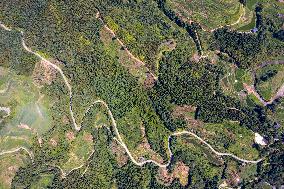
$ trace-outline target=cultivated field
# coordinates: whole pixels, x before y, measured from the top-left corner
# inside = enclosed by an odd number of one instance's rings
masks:
[[[194,0],[190,1],[184,0],[169,0],[169,4],[177,14],[179,16],[184,20],[188,22],[194,21],[198,23],[207,29],[213,29],[225,25],[229,25],[237,21],[243,13],[243,9],[239,1],[235,0],[218,1],[214,0]]]

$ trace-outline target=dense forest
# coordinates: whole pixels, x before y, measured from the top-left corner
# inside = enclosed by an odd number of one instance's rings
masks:
[[[116,1],[104,0],[58,1],[37,0],[29,1],[9,0],[0,3],[0,22],[13,29],[10,36],[0,32],[0,66],[10,69],[18,75],[29,77],[33,75],[38,58],[22,49],[22,39],[34,51],[60,67],[66,76],[72,87],[72,100],[68,95],[68,90],[59,73],[52,79],[51,84],[45,84],[39,89],[53,104],[49,110],[52,121],[49,129],[42,137],[42,141],[39,145],[36,134],[32,140],[33,160],[18,169],[11,183],[11,188],[37,188],[40,184],[47,183],[43,188],[218,188],[225,182],[232,187],[253,188],[261,188],[265,182],[278,187],[283,184],[284,164],[283,140],[284,132],[276,127],[278,120],[273,117],[282,107],[281,98],[266,106],[256,103],[249,104],[241,98],[224,92],[221,80],[229,75],[226,68],[231,67],[253,73],[265,61],[283,58],[284,44],[283,19],[274,19],[266,11],[266,4],[256,3],[255,8],[257,33],[249,32],[240,32],[229,26],[219,28],[211,32],[203,31],[199,23],[185,21],[168,6],[167,0],[120,0]],[[175,136],[168,140],[170,134],[184,130],[193,131],[202,136],[219,151],[230,152],[230,143],[236,143],[237,139],[233,126],[223,133],[224,137],[215,143],[209,138],[215,131],[206,130],[206,125],[229,125],[233,123],[249,133],[259,133],[270,145],[264,146],[255,143],[249,147],[258,152],[257,156],[266,158],[253,166],[237,161],[230,157],[220,157],[215,154],[204,144],[190,136]],[[105,44],[101,36],[106,25],[117,35],[109,41],[121,40],[124,45],[119,50],[123,52],[127,49],[136,57],[144,63],[148,70],[146,76],[150,72],[156,74],[152,87],[148,87],[138,82],[139,78],[131,75],[125,65],[121,64],[121,56],[113,46]],[[72,151],[75,143],[71,137],[78,138],[87,133],[91,135],[91,152],[82,165],[68,174],[62,174],[61,167],[65,167],[75,153],[84,154],[83,146],[88,144],[87,140],[76,150]],[[103,100],[107,105],[117,123],[117,128],[130,152],[138,159],[150,159],[154,157],[164,164],[170,159],[166,171],[151,163],[139,167],[127,156],[116,137],[114,125],[105,106],[91,104],[96,100]],[[270,70],[259,77],[254,78],[255,82],[265,82],[277,75],[278,70]],[[78,123],[82,128],[77,133],[73,129],[72,118],[70,114],[70,106]],[[161,46],[170,40],[177,44],[173,49],[160,52]],[[191,107],[191,112],[175,113],[179,107]],[[217,60],[213,64],[210,56],[202,57],[207,51],[214,54]],[[182,183],[178,168],[188,170]],[[243,176],[240,182],[232,182],[238,174]],[[250,100],[248,92],[243,89],[241,94]],[[248,1],[240,1],[245,7]],[[192,122],[200,124],[192,127]],[[198,36],[208,35],[206,39]],[[50,141],[57,141],[54,146]],[[173,116],[180,113],[184,116]],[[219,62],[225,62],[225,67]],[[140,151],[141,146],[145,147]]]

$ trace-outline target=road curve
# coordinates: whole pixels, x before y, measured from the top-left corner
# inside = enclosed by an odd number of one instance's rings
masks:
[[[122,138],[117,128],[117,125],[113,115],[107,104],[102,100],[95,100],[89,107],[86,111],[84,115],[96,104],[99,103],[106,107],[106,108],[111,119],[115,134],[117,138],[116,139],[118,142],[124,149],[130,158],[133,163],[138,166],[142,166],[147,163],[152,163],[160,167],[167,167],[170,163],[171,159],[170,158],[166,164],[161,164],[157,162],[154,160],[147,160],[139,162],[135,160],[125,143],[124,143]],[[81,125],[77,125],[72,108],[72,88],[68,81],[67,77],[64,74],[60,67],[57,66],[46,59],[39,54],[33,51],[25,44],[24,38],[24,34],[21,30],[22,38],[22,45],[25,50],[33,54],[38,57],[43,61],[58,71],[62,77],[67,87],[69,92],[70,102],[70,108],[69,108],[73,123],[75,131],[79,131],[81,129]],[[194,137],[210,148],[211,151],[215,154],[219,156],[228,156],[233,158],[244,163],[249,163],[256,164],[263,160],[264,159],[252,160],[248,160],[240,158],[233,154],[229,153],[222,153],[217,151],[209,144],[201,138],[194,133],[189,131],[182,131],[180,132],[176,132],[169,136],[168,139],[168,149],[170,157],[172,157],[172,152],[170,148],[170,140],[172,136],[189,135],[193,136]],[[11,29],[7,29],[6,25],[1,24],[0,26],[6,30],[11,32]],[[12,153],[16,151],[14,150],[15,151],[9,151],[5,153]],[[21,147],[20,149],[24,149],[26,150],[27,149]],[[19,149],[15,150],[17,151],[19,150]]]
[[[27,152],[29,154],[30,158],[32,161],[33,162],[34,157],[32,152],[30,152],[27,148],[23,147],[20,147],[12,150],[0,152],[0,156],[4,155],[18,152],[22,150]]]

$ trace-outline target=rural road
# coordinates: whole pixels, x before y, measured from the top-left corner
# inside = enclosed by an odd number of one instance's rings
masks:
[[[138,166],[142,166],[147,163],[152,163],[160,167],[167,167],[170,163],[171,160],[169,159],[168,163],[164,164],[159,163],[154,160],[147,160],[139,162],[133,157],[127,146],[123,141],[121,136],[117,128],[117,124],[113,115],[107,104],[107,103],[102,100],[97,100],[92,103],[90,107],[86,110],[84,115],[96,104],[102,104],[106,108],[111,119],[112,125],[114,129],[115,135],[117,137],[116,139],[121,146],[122,146],[133,163]],[[22,45],[24,49],[28,52],[33,54],[38,57],[43,61],[58,71],[62,77],[66,85],[69,92],[70,103],[69,105],[70,115],[72,119],[73,124],[76,131],[80,131],[81,127],[81,125],[77,125],[72,108],[72,88],[67,78],[64,74],[61,68],[46,59],[36,52],[35,52],[28,47],[27,46],[24,39],[24,33],[25,32],[21,31],[22,37]],[[229,153],[224,153],[216,151],[213,147],[201,138],[194,133],[189,131],[182,131],[180,132],[176,132],[172,134],[168,137],[168,149],[170,157],[172,157],[173,156],[170,145],[170,139],[174,136],[186,135],[190,135],[194,137],[201,142],[207,146],[208,146],[211,151],[218,156],[228,156],[233,158],[244,163],[249,163],[256,164],[263,160],[264,159],[252,160],[248,160],[240,158],[233,154]],[[0,155],[9,153],[13,153],[18,151],[21,149],[25,149],[28,153],[28,150],[22,147],[21,148],[14,150],[0,153]],[[12,30],[2,24],[0,24],[1,27],[8,31]],[[32,157],[30,153],[29,151],[30,156]]]
[[[273,61],[263,62],[260,66],[259,65],[253,73],[254,84],[252,85],[248,85],[245,83],[243,83],[244,88],[249,92],[247,93],[251,93],[264,105],[262,106],[266,106],[272,104],[275,100],[280,98],[284,96],[284,82],[281,86],[277,91],[275,95],[268,101],[264,100],[260,94],[259,94],[255,88],[256,80],[256,70],[264,67],[270,65],[284,65],[284,60],[277,60]]]

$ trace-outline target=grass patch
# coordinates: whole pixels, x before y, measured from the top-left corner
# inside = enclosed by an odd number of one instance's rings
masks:
[[[91,154],[93,150],[93,143],[92,134],[84,131],[82,131],[78,133],[78,135],[73,139],[68,138],[68,133],[69,135],[73,132],[67,133],[67,138],[65,139],[70,141],[69,151],[68,155],[69,159],[61,166],[64,171],[68,173],[71,169],[78,167],[82,165],[86,162],[88,158]]]
[[[250,22],[249,24],[248,22],[248,24],[241,27],[236,30],[243,31],[249,31],[256,27],[256,15],[257,14],[253,13],[253,17]]]
[[[254,9],[254,7],[259,0],[247,0],[246,2],[246,6],[251,10],[253,11]]]
[[[232,122],[226,122],[223,124],[206,124],[204,125],[206,136],[207,139],[208,137],[208,142],[213,145],[218,149],[222,151],[225,151],[230,152],[238,156],[239,157],[246,159],[257,159],[259,154],[258,155],[258,151],[254,148],[251,147],[254,143],[254,133],[246,128],[245,127],[241,127],[238,123]]]
[[[238,0],[234,0],[222,1],[222,2],[214,0],[207,0],[203,1],[195,0],[188,2],[181,0],[172,0],[168,2],[176,13],[179,13],[183,19],[195,21],[209,29],[213,29],[223,25],[228,25],[233,23],[237,21],[241,14],[242,14],[241,5]]]
[[[37,181],[32,183],[30,187],[31,189],[48,188],[50,187],[54,178],[54,175],[52,174],[42,174],[38,176],[40,177]]]
[[[136,78],[138,79],[138,83],[143,84],[145,81],[147,77],[147,73],[148,71],[145,65],[142,65],[138,62],[132,59],[127,53],[121,46],[118,42],[117,40],[113,39],[112,35],[104,28],[103,27],[100,33],[100,37],[102,41],[104,44],[105,49],[107,52],[107,53],[113,57],[118,57],[119,61],[122,65],[124,67],[128,70],[128,72]]]
[[[283,65],[269,65],[257,70],[256,75],[257,80],[256,87],[257,90],[264,99],[269,101],[277,92],[283,84],[284,82],[284,69]]]

